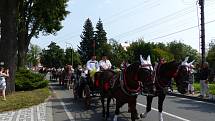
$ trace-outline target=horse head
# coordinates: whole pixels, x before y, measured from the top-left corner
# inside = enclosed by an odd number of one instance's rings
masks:
[[[187,93],[187,89],[189,80],[189,74],[192,73],[193,69],[193,65],[191,64],[195,61],[193,60],[192,62],[188,63],[187,60],[188,62],[188,57],[185,58],[185,59],[178,68],[177,74],[175,78],[177,89],[180,93],[184,94]]]

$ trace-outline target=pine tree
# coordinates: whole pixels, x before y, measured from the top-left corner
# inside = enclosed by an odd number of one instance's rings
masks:
[[[96,49],[97,56],[100,57],[104,54],[106,55],[110,55],[111,47],[112,46],[108,44],[107,41],[106,33],[104,29],[103,28],[103,24],[100,18],[99,21],[97,23],[96,27],[97,31],[96,29],[95,33]]]
[[[86,63],[91,57],[91,56],[95,54],[94,41],[95,43],[94,36],[94,32],[92,23],[90,19],[89,18],[85,21],[85,25],[82,27],[84,28],[81,36],[82,41],[80,43],[80,47],[78,47],[78,52],[80,55],[83,63]],[[95,45],[97,45],[96,43]]]

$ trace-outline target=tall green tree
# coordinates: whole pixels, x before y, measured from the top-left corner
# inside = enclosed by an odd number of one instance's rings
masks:
[[[84,28],[82,33],[80,37],[81,37],[80,47],[79,45],[78,50],[78,52],[80,55],[83,63],[86,63],[91,57],[94,53],[94,49],[96,45],[98,45],[94,39],[94,31],[92,23],[90,19],[88,18],[85,22],[84,26],[82,27]]]
[[[43,51],[41,49],[38,45],[30,44],[30,48],[28,52],[27,53],[27,62],[29,66],[36,66],[39,62],[40,53]]]
[[[40,31],[41,32],[45,35],[52,34],[54,34],[62,28],[61,21],[65,19],[65,16],[69,13],[66,9],[67,4],[68,0],[19,0],[18,13],[18,41],[18,67],[20,67],[24,66],[25,62],[26,55],[30,41],[34,35],[36,38]]]
[[[50,42],[52,43],[49,45],[47,50],[43,49],[42,51],[40,60],[42,65],[48,67],[53,67],[57,68],[62,67],[64,66],[64,62],[65,58],[64,54],[64,50],[54,42]]]
[[[111,51],[111,46],[112,45],[108,44],[107,40],[106,33],[103,27],[103,24],[100,18],[99,19],[99,20],[96,25],[95,37],[96,45],[96,55],[101,58],[101,57],[103,54],[108,55],[110,55]]]
[[[215,43],[214,42],[210,42],[209,46],[209,50],[207,56],[207,58],[206,58],[209,63],[210,67],[214,69],[213,71],[215,71]]]
[[[17,54],[17,18],[17,10],[19,2],[18,0],[0,0],[0,12],[1,26],[1,30],[0,49],[0,62],[4,62],[5,65],[4,66],[8,68],[9,68],[9,72],[10,76],[7,82],[7,92],[11,92],[15,91],[15,77]]]

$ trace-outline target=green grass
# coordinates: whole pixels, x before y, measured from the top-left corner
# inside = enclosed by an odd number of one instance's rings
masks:
[[[215,83],[211,83],[210,85],[209,83],[209,93],[215,95]],[[198,83],[194,83],[194,87],[195,91],[200,92],[200,84]]]
[[[0,112],[7,111],[15,110],[23,108],[25,108],[35,105],[39,104],[45,101],[45,99],[47,99],[50,94],[50,92],[48,88],[41,88],[43,89],[38,89],[31,91],[25,91],[15,92],[12,94],[6,96],[6,99],[8,100],[4,101],[0,100]],[[2,100],[2,97],[1,98]]]

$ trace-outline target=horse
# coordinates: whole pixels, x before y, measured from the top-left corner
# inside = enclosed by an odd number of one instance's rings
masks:
[[[95,82],[95,87],[99,90],[102,106],[102,117],[107,119],[109,116],[109,107],[112,96],[112,91],[111,91],[115,81],[117,77],[117,73],[112,70],[103,70],[99,72],[96,72],[94,76]],[[105,112],[105,98],[107,98],[107,112]]]
[[[136,107],[136,102],[137,97],[142,90],[142,84],[144,84],[148,86],[153,84],[152,77],[152,70],[148,69],[145,68],[141,66],[140,62],[135,62],[127,67],[123,72],[122,70],[123,80],[120,79],[120,74],[117,74],[117,76],[115,76],[115,83],[111,89],[110,87],[109,94],[107,101],[107,106],[106,119],[108,119],[109,113],[109,108],[110,98],[115,98],[116,100],[116,106],[114,118],[113,120],[116,121],[120,112],[119,109],[126,103],[128,103],[128,105],[131,115],[131,120],[134,121],[137,119],[138,119],[138,115]],[[149,93],[153,93],[153,88],[150,89],[148,88],[145,90]],[[105,115],[104,104],[103,105],[103,116]]]
[[[168,86],[170,86],[173,77],[175,79],[176,83],[177,89],[180,93],[185,94],[187,91],[188,81],[187,83],[188,77],[188,73],[185,68],[187,67],[183,65],[181,65],[181,62],[172,61],[170,62],[169,62],[162,64],[159,65],[157,70],[156,71],[156,75],[154,85],[156,89],[156,92],[154,96],[152,95],[150,95],[146,96],[147,100],[147,105],[145,113],[141,113],[140,116],[141,118],[145,118],[147,115],[151,110],[151,106],[153,98],[153,97],[158,96],[158,103],[159,117],[159,121],[163,121],[162,111],[163,109],[163,103],[165,99],[167,92]]]

